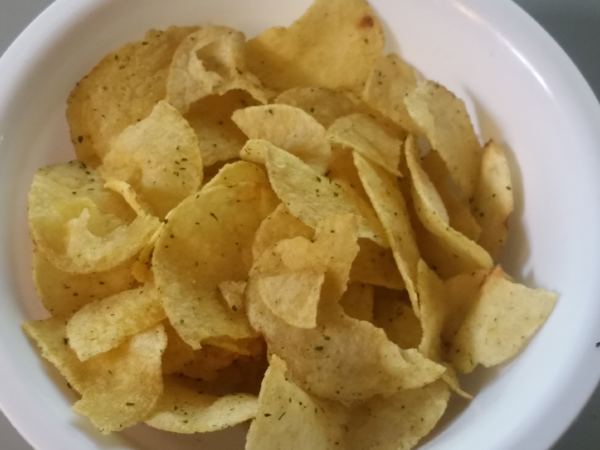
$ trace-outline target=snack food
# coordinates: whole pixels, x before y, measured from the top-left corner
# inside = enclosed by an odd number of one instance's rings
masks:
[[[195,104],[170,109],[159,101],[152,108],[164,108],[176,123],[209,124],[182,128],[181,134],[165,130],[161,151],[171,149],[173,157],[160,157],[161,164],[146,164],[125,137],[142,136],[152,113],[111,139],[99,173],[115,191],[106,196],[118,200],[79,199],[73,204],[67,189],[55,204],[59,211],[66,211],[55,254],[73,255],[73,252],[60,252],[64,236],[83,236],[86,229],[108,247],[121,229],[127,230],[137,221],[154,226],[133,253],[102,259],[101,273],[126,267],[133,257],[135,281],[144,287],[132,286],[125,297],[131,298],[137,290],[156,290],[167,319],[159,315],[148,361],[163,353],[158,368],[155,363],[147,368],[147,379],[158,380],[154,389],[143,391],[144,401],[139,401],[131,388],[132,398],[112,397],[104,406],[110,410],[78,407],[106,431],[117,430],[137,420],[168,429],[185,420],[181,415],[168,417],[172,404],[187,412],[183,405],[194,397],[192,415],[210,415],[215,398],[256,392],[252,375],[260,373],[267,344],[272,371],[282,373],[293,384],[281,386],[281,376],[265,376],[258,400],[256,397],[233,397],[245,401],[240,410],[251,414],[227,415],[226,425],[258,416],[252,427],[275,420],[266,393],[293,391],[296,397],[322,405],[309,430],[324,432],[323,445],[412,446],[435,424],[449,397],[451,369],[442,363],[456,361],[447,349],[477,352],[477,355],[487,355],[472,344],[491,326],[467,310],[459,325],[460,347],[442,340],[446,316],[443,285],[454,270],[461,274],[464,268],[454,265],[452,251],[467,241],[465,268],[488,270],[491,265],[486,258],[469,258],[471,247],[486,252],[466,238],[450,240],[440,224],[451,226],[453,217],[433,180],[423,169],[409,133],[424,125],[406,111],[415,129],[404,126],[372,101],[362,100],[361,84],[374,76],[372,63],[363,75],[350,69],[331,71],[343,75],[353,75],[325,83],[319,79],[294,79],[293,84],[270,82],[267,89],[245,74],[258,59],[251,57],[246,69],[224,58],[220,48],[239,48],[239,41],[211,42],[187,55],[188,64],[172,68],[203,67],[196,74],[215,89],[188,95]],[[301,22],[287,33],[272,31],[254,41],[254,50],[271,34],[278,36],[275,47],[298,50],[298,38],[310,17],[343,17],[342,39],[348,28],[359,30],[347,46],[334,46],[334,52],[372,44],[376,50],[368,50],[379,57],[377,33],[382,34],[374,14],[360,1],[356,10],[346,1],[344,16],[328,10],[336,2],[317,2]],[[209,109],[206,105],[221,105],[222,86],[248,86],[248,109],[241,110],[239,102],[223,102],[223,109],[231,108],[228,126],[251,138],[236,150],[247,160],[221,166],[215,152],[202,153],[210,123],[201,119]],[[344,105],[323,118],[302,103],[308,111],[280,114],[296,106],[254,105],[285,93],[272,91],[317,82],[348,99],[356,110],[350,111]],[[395,342],[385,327],[371,323],[360,306],[380,303],[380,291],[371,286],[362,289],[359,283],[382,283],[389,301],[411,306],[405,312],[421,326],[417,345],[409,338]],[[70,316],[62,350],[70,355],[69,364],[86,368],[85,382],[73,386],[86,398],[95,399],[100,388],[110,393],[112,385],[95,376],[95,365],[72,358]],[[392,275],[379,279],[352,268],[374,246],[383,266],[393,263]],[[401,405],[410,405],[408,416],[418,415],[428,419],[415,430],[402,433],[388,418],[400,416]],[[137,343],[137,334],[86,361],[110,356],[115,368],[128,365],[129,354],[115,351]],[[108,169],[112,154],[121,161],[131,152],[131,166],[138,169],[123,174]],[[239,118],[256,111],[273,120],[258,122],[266,129],[249,130]],[[174,201],[165,186],[187,187],[193,192]],[[284,431],[298,424],[291,413],[275,417]],[[248,446],[265,447],[263,432],[251,431]],[[60,267],[74,276],[88,270],[88,264]],[[209,385],[201,389],[213,397],[196,401],[195,382]],[[196,419],[189,433],[217,429]],[[361,425],[361,440],[343,431]],[[310,132],[310,145],[300,131],[306,128],[330,132]],[[190,162],[194,146],[203,164]],[[37,249],[46,257],[45,241],[36,240]],[[112,211],[112,204],[121,202],[122,217]],[[549,312],[544,309],[539,323],[528,329],[529,336]],[[183,374],[181,379],[161,375],[168,367],[169,374]],[[465,197],[456,197],[469,213],[470,209]],[[115,417],[115,422],[103,422],[97,415]],[[316,28],[327,27],[329,37],[335,29],[329,22]],[[302,63],[289,72],[303,74]],[[97,300],[108,307],[114,297]],[[195,144],[190,128],[200,135]],[[113,170],[130,165],[113,163]],[[213,34],[227,36],[222,27]],[[483,295],[471,303],[480,306]],[[469,370],[461,363],[455,368]],[[193,169],[197,176],[186,176]]]

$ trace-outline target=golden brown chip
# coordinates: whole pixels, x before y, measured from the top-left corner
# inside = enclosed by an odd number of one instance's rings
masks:
[[[336,119],[359,112],[362,108],[358,101],[347,93],[333,90],[322,87],[295,87],[281,93],[274,101],[274,103],[286,104],[303,110],[310,115],[325,128],[328,128]]]
[[[146,285],[136,289],[124,291],[86,305],[70,318],[67,325],[67,336],[69,343],[79,358],[83,361],[118,346],[133,335],[150,328],[166,318],[157,290],[152,286]]]
[[[452,177],[467,198],[473,195],[479,176],[479,169],[481,158],[481,147],[476,136],[467,111],[464,102],[442,86],[432,81],[427,81],[407,94],[404,99],[409,114],[421,131],[445,162]]]
[[[417,348],[422,340],[423,332],[420,321],[415,314],[410,301],[407,291],[399,291],[383,288],[375,288],[374,295],[373,324],[378,327],[384,330],[389,340],[393,342],[403,349]]]
[[[302,160],[321,176],[326,172],[331,154],[331,148],[325,137],[326,129],[302,109],[283,104],[256,106],[238,110],[233,114],[232,119],[239,128],[251,139],[260,139],[268,141],[275,146],[289,152]]]
[[[383,49],[384,39],[381,24],[366,1],[362,0],[316,0],[302,16],[287,28],[276,27],[268,29],[246,43],[246,59],[248,66],[268,87],[281,91],[295,87],[320,86],[331,89],[360,90]]]
[[[374,289],[372,285],[360,283],[349,283],[339,302],[343,309],[345,314],[352,318],[369,322],[373,322],[374,296]]]
[[[397,290],[403,290],[405,286],[399,271],[392,252],[389,248],[384,248],[380,246],[372,241],[365,239],[358,239],[359,251],[353,262],[350,274],[350,282],[369,284]]]
[[[254,418],[258,409],[258,402],[255,396],[242,393],[226,395],[221,397],[202,393],[181,384],[175,378],[167,377],[165,381],[164,392],[155,409],[145,423],[151,427],[170,432],[189,434],[211,432],[227,428]]]
[[[337,120],[327,129],[327,139],[331,142],[358,152],[363,156],[375,163],[396,176],[400,176],[399,167],[402,144],[403,142],[399,138],[388,133],[385,128],[374,119],[364,114],[354,114]]]
[[[136,123],[146,117],[158,101],[165,98],[168,69],[177,47],[184,38],[198,28],[194,27],[172,27],[164,31],[150,30],[141,41],[128,44],[104,57],[92,71],[80,81],[69,97],[67,104],[67,117],[70,127],[70,134],[79,160],[97,167],[104,156],[110,149],[115,138],[128,126]]]
[[[508,235],[507,221],[514,208],[514,203],[509,165],[502,147],[492,141],[484,147],[477,189],[473,198],[472,208],[476,219],[482,230],[478,243],[489,252],[493,258],[497,257],[503,247]]]
[[[498,266],[488,276],[481,288],[479,296],[468,312],[456,335],[449,355],[453,366],[460,372],[469,373],[479,364],[489,367],[502,363],[518,353],[524,346],[527,341],[541,326],[548,318],[556,303],[557,295],[542,289],[530,289],[523,285],[509,281],[505,277],[502,269]]]
[[[362,93],[362,97],[365,102],[384,116],[411,133],[416,133],[417,129],[407,110],[403,100],[407,93],[417,87],[418,74],[414,68],[394,54],[389,54],[380,58],[374,66],[367,80]]]
[[[205,190],[187,199],[169,214],[167,222],[156,244],[153,259],[153,268],[156,285],[161,295],[165,310],[172,324],[184,340],[195,349],[200,348],[203,340],[212,337],[228,336],[234,340],[255,336],[243,312],[232,311],[222,300],[217,286],[224,281],[245,279],[252,263],[251,250],[255,232],[263,219],[275,208],[277,202],[268,187],[255,183],[239,183],[231,186],[218,186]]]
[[[222,95],[231,90],[237,89],[246,91],[260,103],[267,103],[271,93],[264,89],[259,79],[247,70],[243,54],[245,39],[243,33],[224,26],[213,26],[200,29],[188,35],[181,43],[173,56],[168,75],[166,100],[183,114],[187,112],[191,104],[210,95]]]

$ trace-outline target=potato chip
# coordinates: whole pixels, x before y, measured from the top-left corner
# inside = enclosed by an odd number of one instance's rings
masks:
[[[325,128],[309,115],[301,109],[282,104],[257,106],[238,110],[233,114],[232,119],[239,128],[251,139],[261,139],[269,141],[273,145],[289,152],[302,160],[321,176],[326,172],[331,154],[331,150],[329,144],[325,138]]]
[[[557,295],[542,289],[530,289],[523,285],[509,281],[504,276],[502,269],[498,265],[485,280],[478,298],[469,310],[461,326],[456,335],[449,355],[453,366],[460,372],[469,373],[479,364],[489,367],[502,363],[517,354],[523,347],[527,341],[541,326],[547,320],[557,301]]]
[[[421,161],[421,166],[433,184],[444,204],[449,220],[450,226],[470,239],[477,242],[481,233],[481,228],[471,213],[468,202],[463,200],[460,196],[455,193],[456,189],[451,179],[447,168],[444,162],[436,151],[429,151]]]
[[[257,260],[263,252],[281,240],[301,236],[311,240],[314,235],[313,229],[291,214],[285,205],[281,202],[271,214],[264,219],[256,233],[253,245],[253,259]]]
[[[478,243],[489,252],[493,258],[497,257],[503,247],[508,235],[507,221],[514,208],[514,203],[509,165],[502,147],[491,141],[484,147],[478,184],[473,199],[472,208],[476,219],[483,230]]]
[[[86,360],[98,354],[103,353],[119,345],[128,338],[157,324],[166,317],[157,291],[153,286],[146,285],[139,288],[120,292],[104,299],[87,304],[70,318],[67,325],[67,337],[71,346],[81,361]]]
[[[326,177],[322,177],[296,157],[272,145],[266,141],[250,140],[245,147],[255,147],[264,153],[270,181],[273,189],[292,214],[314,229],[321,220],[331,215],[351,213],[358,215],[359,225],[359,236],[367,238],[386,246],[386,242],[381,224],[371,206],[365,203],[361,203],[357,197],[350,193],[350,188],[339,182],[330,182]]]
[[[235,110],[258,104],[246,91],[238,90],[231,90],[222,95],[211,95],[193,103],[188,111],[184,116],[194,130],[199,140],[199,144],[203,165],[207,167],[222,162],[236,159],[246,140],[246,136],[230,118]]]
[[[358,173],[384,228],[392,250],[394,258],[407,288],[415,314],[420,315],[417,295],[415,289],[419,252],[411,225],[406,203],[392,175],[380,168],[370,163],[354,151],[353,157]]]
[[[161,367],[161,356],[166,346],[166,337],[163,326],[159,325],[135,336],[109,352],[89,360],[90,364],[90,378],[81,398],[73,406],[74,411],[89,418],[99,431],[106,434],[131,426],[145,419],[155,407],[163,391],[163,383]]]
[[[135,213],[139,216],[150,214],[150,207],[141,201],[132,186],[128,183],[124,181],[113,178],[108,178],[104,184],[104,188],[111,190],[121,195],[125,201]]]
[[[191,359],[175,370],[176,373],[195,379],[207,381],[213,381],[218,379],[220,370],[226,368],[231,365],[236,358],[238,354],[215,346],[207,345],[203,345],[202,349],[194,350]]]
[[[389,134],[375,119],[363,114],[354,114],[337,120],[327,129],[327,139],[331,142],[353,150],[359,153],[366,158],[375,163],[396,176],[401,176],[398,168],[400,160],[402,141],[397,137]]]
[[[236,161],[224,165],[211,180],[204,185],[202,189],[209,189],[216,186],[232,186],[238,183],[245,182],[257,183],[267,185],[268,183],[268,177],[263,167],[256,164],[244,161]]]
[[[163,394],[151,416],[144,421],[147,425],[161,430],[187,434],[211,432],[227,428],[254,418],[258,409],[258,402],[255,396],[242,393],[226,395],[222,397],[202,393],[180,384],[174,378],[166,378]]]
[[[327,129],[336,119],[356,113],[360,112],[363,108],[361,104],[357,100],[347,93],[321,87],[294,87],[283,92],[275,98],[274,103],[279,104],[286,104],[303,110],[310,115],[318,122]]]
[[[246,91],[261,103],[267,103],[271,94],[264,89],[259,79],[247,70],[243,54],[245,39],[243,33],[224,26],[212,26],[199,29],[188,35],[181,43],[173,56],[167,81],[167,93],[166,100],[183,114],[187,112],[191,104],[210,95],[222,95],[231,90],[238,89]]]
[[[350,283],[340,299],[339,302],[343,309],[345,314],[352,318],[369,322],[373,322],[374,294],[374,289],[372,285],[360,283]]]
[[[313,329],[300,329],[290,326],[273,314],[264,304],[258,291],[258,279],[276,271],[293,270],[298,262],[303,263],[299,243],[305,238],[296,238],[280,241],[273,249],[264,253],[252,269],[246,291],[246,305],[249,319],[253,327],[263,334],[269,346],[269,350],[283,359],[288,365],[292,379],[309,392],[320,397],[347,402],[363,400],[378,394],[389,395],[401,389],[423,386],[438,378],[445,369],[423,357],[415,350],[402,350],[387,339],[383,331],[364,321],[353,319],[344,314],[340,305],[330,302],[322,302],[318,317],[318,326]],[[354,377],[348,378],[347,373],[352,373]],[[311,243],[305,240],[305,246]]]
[[[167,336],[167,345],[162,356],[162,370],[164,374],[172,374],[177,372],[188,363],[194,359],[194,350],[180,337],[168,319],[162,322]]]
[[[374,291],[373,324],[378,327],[384,330],[388,339],[403,349],[417,348],[422,340],[423,335],[423,331],[420,320],[416,316],[411,304],[407,291],[399,291],[383,288],[376,288]]]
[[[132,274],[133,261],[130,260],[106,272],[98,272],[87,274],[74,274],[62,271],[56,268],[36,249],[33,256],[33,278],[37,292],[48,312],[54,316],[60,316],[71,315],[88,303],[105,298],[122,291],[135,287],[137,283]]]
[[[414,68],[394,54],[389,54],[379,58],[375,64],[367,80],[362,93],[362,98],[366,103],[384,116],[411,133],[416,133],[418,129],[408,113],[407,108],[403,100],[406,95],[417,86],[418,74]]]
[[[423,355],[436,362],[440,362],[442,354],[442,345],[441,334],[447,312],[446,311],[448,301],[444,283],[427,265],[422,259],[418,262],[417,285],[417,289],[419,293],[420,306],[421,310],[421,327],[423,332],[422,339],[418,348]]]
[[[403,281],[391,250],[382,247],[372,241],[365,239],[358,239],[359,251],[352,264],[350,275],[350,282],[369,284],[385,287],[392,289],[401,290],[405,288],[404,281]]]
[[[255,336],[243,313],[233,311],[225,305],[217,288],[224,281],[245,279],[252,263],[251,248],[255,232],[261,222],[276,206],[276,199],[267,187],[254,183],[239,183],[230,187],[218,186],[205,190],[187,199],[171,212],[154,250],[153,267],[156,285],[161,295],[165,310],[172,324],[184,340],[195,349],[200,348],[203,340],[211,337],[228,336],[234,340]]]
[[[418,152],[413,138],[409,137],[406,144],[406,156],[412,180],[412,196],[417,215],[425,227],[438,238],[439,245],[449,254],[448,259],[453,262],[449,264],[459,272],[484,268],[490,268],[493,264],[491,257],[483,248],[449,226],[449,219],[446,209],[433,184],[420,166]]]
[[[243,298],[246,285],[246,281],[224,281],[217,286],[226,303],[231,310],[235,312],[244,310]]]
[[[384,40],[381,24],[365,0],[316,0],[302,16],[287,28],[275,27],[266,30],[246,43],[246,59],[248,66],[268,87],[280,91],[296,87],[319,86],[331,89],[344,89],[357,91],[361,89],[373,66],[383,50]]]
[[[197,136],[184,118],[174,108],[164,101],[159,101],[148,117],[138,123],[127,128],[116,138],[110,150],[105,156],[100,171],[105,179],[114,178],[129,183],[139,195],[141,201],[150,206],[154,214],[163,219],[166,214],[185,198],[199,189],[203,178],[203,166]]]
[[[198,28],[194,27],[171,27],[165,31],[149,30],[142,41],[128,44],[104,57],[96,67],[78,83],[67,101],[67,118],[70,128],[70,134],[78,159],[93,166],[98,166],[104,156],[110,149],[115,138],[128,126],[136,123],[146,117],[158,101],[165,98],[168,69],[176,48],[184,38]]]
[[[467,198],[473,195],[479,176],[479,169],[481,158],[481,147],[476,136],[467,111],[464,102],[442,86],[432,81],[426,81],[411,91],[403,98],[410,116],[431,144],[445,162],[452,177]]]

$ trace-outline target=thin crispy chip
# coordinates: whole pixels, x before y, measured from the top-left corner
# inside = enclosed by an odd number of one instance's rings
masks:
[[[139,195],[141,202],[150,206],[155,215],[162,218],[182,200],[199,189],[203,178],[203,168],[198,139],[194,131],[177,110],[164,101],[160,101],[155,106],[149,116],[140,122],[125,129],[115,140],[109,152],[105,156],[100,171],[105,179],[114,178],[129,183]]]
[[[218,288],[225,301],[230,309],[235,312],[244,310],[243,298],[246,285],[246,281],[224,281],[218,285]]]
[[[369,322],[373,322],[374,296],[374,289],[372,285],[360,283],[349,283],[339,302],[345,313],[352,318]]]
[[[126,182],[112,178],[108,178],[104,184],[105,188],[113,191],[121,195],[125,201],[138,216],[142,216],[150,213],[150,207],[139,199],[138,195],[130,184]]]
[[[103,353],[119,345],[128,338],[157,324],[166,317],[157,290],[152,286],[146,285],[136,289],[124,291],[101,300],[86,305],[71,317],[67,325],[67,337],[71,346],[76,353],[80,360],[84,361],[98,354]]]
[[[385,287],[397,290],[403,290],[405,286],[399,271],[392,252],[389,248],[384,248],[372,241],[365,239],[358,239],[359,251],[353,262],[350,274],[350,282],[369,284]]]
[[[261,103],[267,103],[271,93],[264,89],[259,79],[247,70],[243,54],[245,39],[243,33],[224,26],[213,26],[200,29],[190,34],[182,41],[174,55],[169,70],[166,100],[182,113],[186,113],[192,103],[211,95],[222,95],[231,90],[237,89],[246,91]]]
[[[302,109],[283,104],[256,106],[238,110],[233,114],[232,119],[239,128],[251,139],[262,139],[296,156],[321,175],[326,172],[331,154],[331,148],[325,137],[326,129]]]
[[[482,158],[478,185],[473,199],[472,208],[476,218],[482,230],[478,243],[489,252],[493,259],[497,257],[503,247],[508,235],[507,221],[514,208],[514,203],[509,165],[502,147],[491,141],[484,148]]]
[[[376,288],[374,294],[374,303],[373,324],[383,329],[389,340],[393,342],[403,349],[417,348],[422,340],[423,332],[420,321],[415,314],[406,291],[399,291],[383,288]]]
[[[362,107],[359,102],[347,93],[333,90],[322,87],[295,87],[281,93],[274,101],[274,103],[286,104],[303,110],[310,115],[326,129],[338,118],[353,114],[361,111]]]
[[[365,102],[384,116],[411,133],[416,133],[418,129],[411,118],[403,101],[406,94],[417,86],[418,75],[415,69],[395,54],[389,54],[380,58],[374,66],[367,80],[362,93],[362,97]]]
[[[364,114],[355,114],[337,119],[327,130],[327,139],[331,142],[353,150],[358,152],[363,156],[375,163],[396,176],[400,176],[399,167],[402,144],[402,142],[399,138],[388,133],[385,128],[374,119]]]
[[[445,271],[449,267],[458,273],[463,271],[474,270],[481,268],[491,268],[493,264],[491,257],[484,249],[465,236],[449,226],[449,217],[442,201],[433,184],[419,164],[419,157],[415,142],[411,135],[406,142],[406,156],[412,180],[412,196],[417,214],[426,229],[438,238],[438,242],[443,250],[448,253],[448,262],[445,266]]]
[[[219,371],[230,366],[237,357],[236,353],[219,347],[208,345],[204,345],[201,349],[194,350],[192,358],[174,372],[194,379],[209,381],[217,380],[219,376]]]
[[[99,300],[125,290],[133,288],[137,284],[132,274],[133,261],[130,260],[106,272],[98,272],[87,274],[74,274],[62,271],[56,268],[43,256],[39,250],[35,250],[33,258],[33,277],[37,292],[47,310],[54,316],[70,315],[78,310],[83,306],[93,301]]]
[[[421,312],[421,327],[423,331],[422,339],[418,347],[420,352],[428,358],[437,362],[441,362],[442,350],[442,345],[441,334],[446,316],[446,310],[448,301],[444,283],[427,265],[423,260],[419,260],[417,278],[417,289],[419,293]]]
[[[249,67],[268,87],[281,91],[300,86],[320,86],[331,89],[345,89],[358,91],[362,86],[383,49],[384,39],[381,24],[365,0],[316,0],[303,15],[288,28],[275,27],[268,29],[249,41],[246,46],[246,59]]]
[[[67,104],[67,117],[70,127],[70,134],[79,160],[97,167],[104,156],[110,149],[115,138],[127,127],[145,118],[157,102],[165,97],[168,69],[177,47],[184,38],[198,28],[194,27],[171,27],[165,31],[150,30],[141,41],[128,44],[104,57],[100,63],[85,77],[80,81],[69,97]]]
[[[218,185],[227,186],[231,186],[243,182],[257,183],[267,185],[268,183],[268,178],[264,169],[264,168],[256,164],[244,161],[236,161],[225,165],[224,165],[212,179],[202,187],[205,189],[209,189]]]
[[[164,374],[170,374],[178,372],[183,367],[194,359],[194,351],[180,336],[168,320],[164,320],[163,323],[167,337],[167,345],[162,356],[162,370]]]
[[[202,157],[202,161],[205,168],[222,162],[236,159],[247,138],[232,120],[231,116],[235,110],[258,104],[247,92],[240,90],[231,90],[222,95],[212,95],[204,98],[192,104],[189,110],[184,116],[194,130],[199,140],[199,146]]]
[[[254,183],[239,183],[230,187],[218,186],[205,190],[187,199],[169,214],[168,220],[156,244],[153,260],[153,268],[156,286],[161,294],[164,308],[171,322],[183,339],[195,349],[200,348],[203,340],[212,337],[228,336],[234,340],[255,336],[243,312],[236,312],[227,307],[221,298],[218,287],[223,281],[242,280],[246,277],[252,263],[251,248],[255,232],[261,222],[276,206],[276,200],[268,187]]]
[[[411,117],[431,144],[433,149],[437,151],[445,162],[452,177],[467,198],[473,195],[479,176],[479,169],[481,157],[481,147],[476,136],[464,103],[444,87],[432,81],[426,81],[407,94],[404,98],[404,102]]]
[[[542,289],[530,289],[523,285],[512,282],[505,278],[502,270],[498,265],[486,279],[480,291],[479,297],[472,306],[455,337],[450,353],[452,364],[459,372],[470,373],[477,364],[489,367],[502,363],[518,353],[529,339],[542,325],[548,318],[556,303],[557,295]]]
[[[354,152],[354,162],[358,171],[360,178],[383,225],[393,253],[394,258],[407,288],[415,314],[420,315],[417,295],[415,289],[419,253],[406,204],[397,184],[391,174],[365,160],[358,153]]]
[[[163,394],[151,416],[144,421],[147,425],[161,430],[186,434],[211,432],[227,428],[254,418],[258,409],[258,399],[253,395],[241,393],[226,395],[222,397],[201,393],[180,384],[174,378],[166,378]]]

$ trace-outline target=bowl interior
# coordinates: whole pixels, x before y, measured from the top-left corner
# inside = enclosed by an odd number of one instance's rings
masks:
[[[560,300],[548,322],[519,357],[496,370],[477,371],[463,381],[465,390],[478,394],[471,403],[455,399],[434,437],[422,447],[428,449],[547,449],[567,427],[590,394],[600,374],[600,358],[593,358],[600,322],[599,283],[595,274],[600,268],[600,214],[597,207],[600,178],[600,113],[593,94],[567,57],[541,28],[509,1],[372,0],[373,6],[385,24],[389,50],[397,51],[426,77],[441,82],[465,100],[483,142],[494,138],[507,149],[512,166],[517,205],[510,223],[512,233],[501,260],[507,272],[526,284],[559,292]],[[73,86],[105,54],[123,44],[140,38],[146,30],[173,25],[226,25],[243,30],[249,38],[268,26],[288,24],[303,12],[311,1],[172,0],[167,7],[163,0],[110,0],[98,1],[58,0],[25,31],[0,61],[0,208],[4,213],[0,225],[0,365],[2,372],[0,406],[35,449],[67,448],[156,449],[167,447],[224,449],[243,448],[245,427],[203,436],[172,436],[139,425],[117,436],[103,437],[70,411],[71,394],[55,371],[42,361],[21,331],[20,322],[45,317],[30,278],[31,251],[26,220],[27,193],[34,171],[45,165],[74,158],[64,116],[66,99]]]

